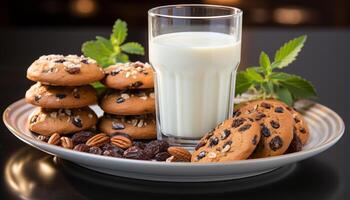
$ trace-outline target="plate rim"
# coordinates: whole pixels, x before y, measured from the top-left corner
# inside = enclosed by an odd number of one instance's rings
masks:
[[[82,156],[89,159],[97,159],[101,161],[108,162],[120,162],[126,164],[144,164],[150,166],[175,167],[185,167],[198,168],[218,166],[222,167],[226,166],[237,165],[244,165],[252,163],[256,164],[276,161],[287,160],[292,158],[315,153],[319,152],[320,153],[326,150],[338,142],[343,135],[345,131],[345,125],[343,119],[334,111],[331,108],[310,100],[303,100],[309,103],[313,103],[332,113],[337,119],[340,123],[339,131],[338,136],[314,148],[303,150],[299,152],[264,158],[241,160],[225,162],[209,163],[201,163],[183,162],[185,163],[179,162],[172,163],[162,162],[157,162],[145,160],[138,160],[119,158],[110,157],[91,154],[83,152],[80,152],[48,144],[44,142],[36,140],[32,137],[27,136],[26,134],[22,133],[15,128],[11,124],[7,119],[7,116],[10,115],[12,108],[18,104],[21,105],[21,104],[26,105],[25,99],[23,98],[12,103],[4,110],[3,115],[3,121],[5,125],[12,134],[25,143],[30,145],[43,151],[42,146],[46,149],[54,149],[56,152],[59,151],[77,156]],[[334,133],[331,135],[335,135]]]

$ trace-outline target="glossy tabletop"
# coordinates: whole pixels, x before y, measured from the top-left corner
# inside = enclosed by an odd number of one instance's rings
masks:
[[[349,160],[345,157],[350,151],[350,142],[348,134],[350,115],[349,101],[350,93],[350,81],[346,76],[350,71],[350,67],[346,64],[349,58],[350,30],[338,29],[251,29],[246,28],[243,33],[242,50],[242,60],[240,68],[251,65],[257,64],[260,50],[264,50],[271,54],[285,41],[302,34],[307,34],[309,38],[297,61],[290,66],[286,71],[303,76],[312,82],[316,86],[319,96],[317,101],[336,111],[345,120],[346,128],[344,136],[336,145],[325,152],[310,159],[278,169],[270,173],[246,179],[209,183],[171,183],[144,181],[110,176],[94,172],[58,158],[48,155],[33,148],[16,139],[5,127],[3,123],[0,123],[0,199],[174,199],[193,199],[197,198],[206,199],[296,199],[300,200],[307,199],[331,200],[336,199],[350,199],[349,182],[346,177],[350,177]],[[33,60],[43,54],[57,53],[62,54],[79,54],[82,42],[91,39],[96,35],[108,36],[110,28],[74,28],[70,27],[38,28],[26,29],[0,29],[0,110],[3,111],[10,103],[23,97],[25,92],[32,83],[25,79],[26,68],[30,65]],[[147,45],[147,30],[131,29],[129,38]],[[147,61],[147,55],[143,57],[133,57],[142,61]]]

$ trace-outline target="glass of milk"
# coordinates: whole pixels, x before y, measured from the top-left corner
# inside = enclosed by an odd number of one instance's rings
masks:
[[[149,37],[149,59],[155,72],[155,85],[157,124],[157,137],[161,140],[166,140],[172,145],[179,145],[192,148],[203,135],[214,128],[221,122],[230,117],[233,112],[233,102],[236,71],[240,62],[241,50],[242,10],[233,7],[198,4],[184,4],[182,5],[168,5],[154,8],[148,11]]]

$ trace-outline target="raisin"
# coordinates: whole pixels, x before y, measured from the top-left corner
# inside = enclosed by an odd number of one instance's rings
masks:
[[[205,146],[206,142],[204,141],[200,141],[195,148],[195,150],[197,150],[202,147]]]
[[[94,132],[88,131],[81,131],[76,133],[71,137],[71,138],[74,145],[75,145],[79,144],[84,143],[96,134],[92,133]]]
[[[260,113],[256,115],[255,120],[257,121],[261,120],[261,119],[266,117],[267,116],[263,113]]]
[[[205,151],[201,151],[197,156],[197,160],[199,160],[205,157],[206,156],[206,152]]]
[[[66,67],[65,66],[65,71],[69,73],[70,74],[76,74],[80,73],[80,67],[68,67],[70,68]]]
[[[124,124],[113,121],[112,124],[112,129],[117,130],[121,130],[125,129],[125,125]]]
[[[161,152],[157,154],[156,154],[154,158],[156,161],[167,161],[165,160],[171,156],[168,152]]]
[[[269,129],[263,124],[259,125],[261,126],[261,134],[265,137],[269,137],[271,134]]]
[[[140,81],[137,81],[131,84],[131,88],[138,88],[142,86],[144,84]]]
[[[276,107],[275,110],[276,113],[283,113],[284,111],[285,110],[281,107]]]
[[[58,59],[60,60],[56,60],[53,62],[58,63],[62,63],[66,61],[65,59]]]
[[[43,141],[44,142],[48,142],[49,138],[48,136],[40,135],[36,138],[39,140]]]
[[[110,150],[115,152],[121,155],[123,155],[124,151],[124,150],[116,146],[109,143],[105,143],[107,144],[102,145],[101,148],[103,151]]]
[[[31,125],[32,124],[36,122],[38,118],[38,115],[33,115],[30,120]]]
[[[73,118],[72,123],[74,125],[79,128],[82,128],[83,127],[82,122],[82,120],[77,116]]]
[[[231,133],[232,132],[228,129],[226,129],[222,132],[221,137],[221,139],[226,139]]]
[[[238,129],[239,132],[242,132],[248,130],[251,126],[251,124],[247,124],[243,126]]]
[[[136,146],[142,149],[143,149],[147,146],[146,145],[144,142],[138,141],[134,141],[133,144],[133,146]]]
[[[92,146],[89,150],[89,153],[100,155],[104,152],[101,150],[101,148],[93,146],[93,148]]]
[[[73,150],[79,151],[82,152],[89,152],[90,147],[88,145],[84,144],[79,144],[75,146]]]
[[[277,151],[279,149],[283,146],[283,142],[281,138],[279,136],[275,136],[270,142],[269,144],[270,148],[274,151]]]
[[[57,94],[55,95],[58,99],[62,99],[66,97],[66,94]]]
[[[271,107],[271,104],[264,102],[262,102],[261,105],[261,107],[268,109],[272,108]]]
[[[118,104],[121,103],[122,103],[126,100],[122,97],[118,97],[116,101]]]
[[[169,147],[169,143],[165,141],[158,140],[154,140],[148,143],[147,143],[144,149],[145,153],[151,158],[152,158],[157,154],[161,152],[163,152],[167,151],[168,147]]]
[[[305,128],[302,127],[298,130],[302,133],[305,134],[306,132]]]
[[[122,158],[122,155],[112,150],[105,150],[103,153],[104,156],[108,156],[113,157]]]
[[[277,122],[273,120],[271,121],[270,122],[271,126],[275,129],[278,129],[280,126],[281,125]]]
[[[35,102],[40,102],[38,101],[42,98],[41,97],[40,95],[35,95],[34,98]]]
[[[84,59],[80,61],[85,64],[89,64],[89,63],[87,59]]]
[[[218,144],[219,143],[219,139],[216,137],[212,137],[214,138],[210,138],[209,143],[209,147],[212,147]]]
[[[234,128],[236,128],[243,124],[246,120],[247,119],[241,118],[236,118],[238,119],[234,119],[231,126]]]
[[[257,144],[257,137],[259,136],[255,135],[252,140],[252,144],[255,145]]]
[[[136,146],[133,146],[129,148],[125,151],[124,150],[124,154],[123,154],[125,158],[131,159],[144,160],[149,160],[150,158],[142,149]]]

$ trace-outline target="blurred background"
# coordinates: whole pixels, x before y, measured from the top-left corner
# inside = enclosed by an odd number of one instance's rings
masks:
[[[236,6],[244,10],[244,25],[249,26],[271,26],[276,27],[283,26],[292,27],[299,26],[322,27],[337,27],[337,28],[350,26],[350,1],[346,0],[201,0],[183,1],[173,0],[171,1],[157,0],[61,0],[2,0],[0,3],[0,26],[12,27],[23,26],[27,27],[32,26],[55,26],[66,25],[73,26],[110,25],[114,22],[116,18],[121,18],[134,26],[142,27],[146,27],[147,23],[147,10],[156,6],[168,4],[191,3],[219,4],[230,6]]]

